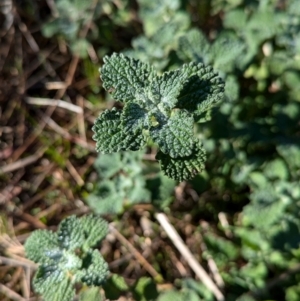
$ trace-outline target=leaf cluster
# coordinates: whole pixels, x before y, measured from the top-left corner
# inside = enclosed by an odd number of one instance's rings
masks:
[[[104,88],[111,93],[114,98],[124,104],[123,110],[119,110],[115,108],[103,112],[96,120],[93,128],[97,151],[107,153],[129,150],[135,151],[144,147],[149,139],[158,145],[159,149],[157,157],[165,174],[174,179],[182,181],[193,176],[201,171],[204,167],[205,153],[200,142],[194,135],[194,123],[206,112],[214,106],[223,98],[224,83],[211,67],[207,67],[201,63],[197,64],[193,63],[185,64],[181,68],[158,75],[152,67],[139,61],[120,54],[104,57],[104,64],[101,70],[101,76]]]
[[[248,295],[241,292],[249,292],[259,300],[276,299],[271,291],[263,289],[269,281],[270,271],[278,276],[287,269],[294,267],[299,257],[299,184],[299,164],[300,152],[299,127],[297,123],[300,117],[299,94],[299,62],[297,55],[297,18],[293,18],[298,12],[293,1],[286,1],[286,6],[280,6],[271,1],[213,1],[219,3],[223,16],[222,28],[208,44],[205,35],[198,30],[193,29],[187,35],[182,37],[178,55],[185,62],[198,57],[198,61],[208,62],[221,71],[226,81],[232,76],[239,92],[232,100],[222,104],[213,119],[214,123],[204,124],[201,130],[205,135],[204,143],[208,154],[208,175],[205,181],[222,195],[229,193],[230,205],[223,202],[221,206],[230,212],[235,203],[242,207],[235,211],[231,216],[231,227],[218,226],[224,231],[222,236],[211,229],[204,236],[207,250],[202,256],[206,258],[213,257],[226,284],[233,292],[232,300],[244,300]],[[291,276],[289,282],[277,287],[285,300],[297,300],[299,293],[296,277]],[[211,49],[216,42],[225,36],[233,49],[223,57]],[[210,213],[218,214],[218,204],[206,206]],[[242,45],[243,52],[235,52],[235,45]],[[241,259],[244,263],[242,267],[238,263]]]
[[[205,192],[214,202],[207,202],[201,198],[192,212],[205,218],[205,211],[210,217],[214,215],[217,224],[219,211],[228,211],[230,227],[225,228],[219,224],[222,234],[212,228],[203,233],[207,250],[201,254],[207,260],[212,256],[216,263],[228,291],[227,300],[256,300],[251,296],[258,296],[259,300],[276,299],[271,290],[264,290],[271,274],[278,276],[296,265],[299,259],[299,169],[300,147],[298,122],[300,118],[299,93],[300,82],[299,71],[299,6],[297,1],[285,1],[283,6],[277,1],[237,1],[217,0],[212,2],[212,10],[222,14],[222,23],[218,29],[211,30],[208,35],[197,28],[184,29],[177,39],[171,53],[166,52],[164,59],[166,63],[162,68],[174,70],[182,63],[194,62],[212,65],[221,75],[226,83],[225,95],[229,101],[223,102],[213,116],[212,122],[194,126],[195,133],[202,136],[204,145],[207,152],[207,174],[196,177],[191,183],[198,193]],[[289,281],[277,287],[282,294],[282,298],[290,301],[300,299],[297,276],[290,276]],[[153,45],[150,52],[154,53],[161,47]],[[223,196],[227,196],[230,201],[224,202]],[[211,191],[206,187],[212,187]]]
[[[95,167],[100,178],[91,194],[87,197],[86,201],[93,211],[99,214],[120,214],[126,206],[138,203],[149,202],[151,198],[150,193],[146,188],[146,182],[142,172],[142,152],[119,152],[121,153],[105,154],[100,154],[95,162]]]
[[[207,35],[198,28],[184,29],[176,40],[171,52],[161,52],[159,41],[148,48],[151,53],[160,52],[165,63],[161,66],[155,65],[161,70],[176,70],[180,64],[192,61],[212,65],[222,76],[226,83],[225,94],[229,101],[222,103],[213,116],[212,122],[194,126],[194,133],[201,137],[207,153],[207,174],[195,177],[190,183],[199,194],[203,192],[213,201],[208,202],[203,196],[193,207],[192,215],[205,219],[206,214],[218,224],[219,229],[215,232],[214,225],[206,231],[196,229],[202,233],[207,249],[201,254],[204,260],[214,259],[226,286],[227,295],[225,300],[256,300],[251,296],[256,296],[260,300],[277,299],[273,291],[264,289],[270,279],[270,275],[275,278],[296,266],[299,259],[299,161],[300,155],[299,126],[298,122],[300,118],[299,94],[300,80],[298,29],[299,14],[297,1],[286,1],[283,6],[276,1],[231,1],[215,0],[211,5],[218,3],[218,9],[222,16],[220,28],[212,30]],[[291,275],[288,281],[277,286],[282,298],[291,301],[300,299],[297,275]],[[226,212],[231,226],[225,227],[219,223],[218,214],[221,210]],[[153,37],[145,31],[145,36],[139,37],[145,41]],[[156,124],[158,118],[153,118],[152,123]]]
[[[57,37],[62,43],[66,43],[70,48],[72,53],[82,58],[86,58],[93,44],[102,42],[102,44],[111,44],[111,37],[108,32],[112,30],[112,28],[119,26],[126,26],[131,20],[130,13],[128,12],[128,1],[122,0],[116,8],[113,2],[109,0],[101,1],[97,0],[93,1],[69,0],[54,0],[51,9],[52,10],[51,17],[42,25],[42,33],[46,38]],[[94,22],[100,26],[89,26]],[[102,52],[108,51],[103,48]]]
[[[213,258],[225,283],[226,300],[284,300],[293,301],[300,300],[299,275],[290,273],[299,263],[299,199],[300,157],[299,122],[300,118],[299,7],[298,0],[279,1],[267,0],[215,0],[210,2],[211,10],[201,11],[199,24],[205,24],[205,31],[198,27],[191,28],[190,17],[182,8],[186,5],[192,8],[198,7],[196,1],[145,1],[139,0],[139,17],[145,33],[132,40],[133,49],[125,52],[127,56],[117,55],[106,57],[101,73],[104,88],[117,100],[121,102],[116,109],[106,111],[99,117],[94,129],[98,150],[109,154],[99,156],[104,162],[99,167],[100,182],[96,186],[94,204],[106,199],[116,212],[132,200],[139,202],[146,193],[139,191],[134,198],[131,190],[137,185],[134,178],[141,178],[142,186],[154,191],[153,185],[145,186],[144,173],[128,171],[128,167],[139,166],[140,161],[122,161],[123,151],[129,149],[140,149],[152,140],[160,149],[157,155],[163,170],[177,179],[190,176],[195,164],[201,167],[202,152],[190,147],[200,136],[207,153],[207,172],[197,176],[185,188],[197,192],[191,207],[188,200],[180,206],[187,206],[193,221],[209,220],[209,226],[195,228],[192,237],[197,243],[197,237],[201,235],[206,248],[202,248],[198,258],[204,262]],[[199,293],[196,289],[182,285],[181,289],[159,294],[152,280],[141,279],[134,287],[128,288],[122,281],[111,290],[111,297],[127,292],[132,293],[137,300],[148,300],[160,298],[209,300],[210,296]],[[197,123],[208,118],[210,110],[202,111],[202,106],[215,104],[200,97],[207,86],[211,87],[199,73],[190,73],[185,77],[185,70],[210,64],[218,72],[226,83],[225,95],[229,101],[220,104],[219,110],[215,111],[210,123]],[[168,184],[158,180],[156,195],[169,195]],[[269,280],[280,279],[282,274],[290,277],[272,289],[268,289]],[[218,214],[225,211],[229,225],[224,225]],[[123,162],[121,167],[113,167],[119,161]],[[157,294],[147,295],[149,288]],[[212,13],[219,13],[214,18],[208,18]],[[192,150],[192,155],[182,156]],[[141,60],[130,59],[127,55]],[[112,200],[111,195],[119,196]]]
[[[94,164],[96,170],[98,174],[99,178],[93,190],[86,199],[87,203],[92,210],[99,214],[119,214],[132,205],[139,203],[145,203],[152,202],[158,208],[166,208],[172,200],[172,196],[176,182],[159,172],[157,172],[158,168],[149,168],[144,164],[143,159],[144,152],[140,151],[136,152],[129,152],[123,152],[108,154],[100,154]]]
[[[55,301],[57,300],[70,301],[75,297],[75,290],[74,285],[80,283],[89,286],[101,286],[106,280],[109,273],[108,266],[98,250],[94,249],[101,240],[105,237],[108,232],[108,225],[106,221],[94,215],[87,215],[81,218],[71,216],[63,220],[59,225],[57,232],[53,232],[46,230],[40,230],[34,231],[26,241],[25,246],[25,251],[27,258],[39,264],[38,269],[33,280],[33,286],[35,291],[43,296],[46,301]]]
[[[133,58],[138,59],[153,66],[158,70],[163,70],[167,67],[171,60],[169,54],[178,47],[178,43],[179,37],[186,34],[186,32],[190,25],[190,17],[186,11],[180,9],[181,4],[179,0],[173,1],[166,1],[162,2],[158,0],[150,1],[140,0],[138,1],[139,7],[139,16],[143,24],[144,34],[140,35],[132,40],[132,49],[124,50],[124,54]]]

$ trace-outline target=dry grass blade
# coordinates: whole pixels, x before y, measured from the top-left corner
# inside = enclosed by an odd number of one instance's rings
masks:
[[[18,186],[11,185],[7,185],[0,193],[0,205],[7,203],[7,202],[21,193],[22,189],[22,187]]]
[[[29,260],[24,258],[21,259],[23,260],[17,260],[12,258],[8,258],[6,257],[0,256],[0,263],[1,263],[12,266],[20,266],[26,268],[34,269],[35,270],[37,269],[37,265]]]
[[[0,292],[7,296],[9,299],[19,301],[26,301],[28,300],[24,298],[12,290],[10,289],[6,286],[0,283]]]
[[[139,262],[147,271],[152,277],[154,277],[157,282],[161,282],[162,278],[163,277],[159,274],[157,272],[150,264],[142,255],[126,238],[111,224],[110,223],[109,228],[110,230],[122,244],[126,246],[126,247],[136,258]]]
[[[232,238],[233,236],[231,229],[230,231],[230,226],[225,213],[223,212],[219,212],[218,216],[220,223],[224,230],[225,234],[228,238]]]
[[[175,246],[188,263],[195,273],[203,283],[214,295],[218,301],[224,301],[225,299],[223,294],[211,279],[207,273],[197,261],[193,255],[187,247],[175,229],[170,223],[167,218],[165,214],[161,213],[157,213],[155,216],[158,221],[174,244]]]
[[[10,164],[7,165],[0,168],[0,174],[5,173],[11,172],[22,168],[27,166],[35,162],[42,157],[46,149],[45,147],[44,149],[40,150],[35,154],[19,160]]]
[[[76,113],[81,114],[83,113],[83,111],[81,107],[65,101],[61,100],[52,99],[46,98],[40,98],[28,97],[25,99],[28,104],[30,104],[42,106],[51,106],[63,108]]]
[[[84,181],[79,174],[75,168],[69,160],[67,160],[66,165],[67,168],[69,172],[72,176],[78,185],[79,186],[83,186],[85,182]]]

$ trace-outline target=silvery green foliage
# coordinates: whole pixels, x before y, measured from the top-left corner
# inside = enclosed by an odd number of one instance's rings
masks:
[[[51,37],[56,35],[64,38],[67,42],[73,52],[82,57],[86,57],[87,53],[86,49],[91,45],[86,39],[79,38],[79,32],[87,20],[91,19],[93,15],[93,6],[90,1],[70,0],[55,0],[55,6],[56,10],[54,18],[45,23],[42,28],[42,32],[45,37]]]
[[[245,43],[239,38],[233,34],[225,33],[219,34],[212,43],[209,42],[203,32],[197,29],[191,29],[184,35],[179,38],[179,43],[177,53],[180,58],[184,61],[188,61],[192,60],[198,62],[202,62],[206,64],[211,64],[215,69],[224,73],[228,73],[234,71],[234,68],[238,67],[243,57],[246,47]]]
[[[89,206],[98,214],[118,214],[122,212],[125,206],[143,202],[149,202],[151,197],[149,192],[146,188],[146,182],[143,175],[142,164],[142,160],[143,152],[118,152],[120,153],[106,154],[100,154],[95,163],[95,167],[101,180],[96,184],[93,192],[88,196],[86,200]]]
[[[143,23],[144,29],[146,36],[152,36],[166,23],[176,15],[177,15],[180,7],[180,0],[168,0],[164,1],[156,0],[151,1],[145,0],[138,0],[139,8],[139,15]],[[186,15],[186,16],[188,20],[188,15]]]
[[[150,138],[158,145],[159,149],[158,159],[164,172],[169,176],[180,181],[190,178],[202,170],[205,159],[205,153],[199,141],[194,135],[194,123],[209,110],[220,102],[223,96],[224,83],[211,67],[208,67],[201,63],[194,63],[184,64],[181,68],[158,75],[151,66],[120,54],[104,57],[104,64],[101,70],[101,76],[104,88],[111,93],[114,98],[124,104],[123,110],[114,109],[110,110],[105,110],[96,120],[93,128],[94,134],[93,138],[96,142],[96,150],[105,153],[142,149]]]
[[[38,269],[33,280],[33,286],[36,292],[42,295],[45,301],[58,301],[56,300],[68,301],[73,299],[75,295],[75,290],[74,285],[77,283],[84,283],[90,286],[99,286],[104,283],[109,273],[107,264],[101,255],[98,250],[92,250],[106,235],[108,231],[108,225],[106,221],[94,215],[88,215],[81,218],[77,218],[73,216],[68,217],[61,222],[56,233],[46,230],[40,230],[34,231],[26,241],[25,246],[25,251],[27,258],[39,264]]]
[[[209,42],[203,32],[197,29],[190,29],[186,34],[181,36],[179,39],[177,54],[181,60],[185,62],[190,61],[201,62],[212,65],[214,69],[221,73],[222,77],[226,79],[225,96],[230,100],[238,100],[239,88],[236,76],[234,73],[235,69],[243,69],[250,59],[245,55],[246,46],[245,42],[233,34],[225,33],[219,34],[212,43]]]
[[[187,301],[185,300],[194,301],[202,301],[200,300],[210,301],[214,300],[214,297],[212,293],[201,283],[194,280],[190,278],[186,278],[182,280],[181,286],[182,286],[181,290],[176,290],[174,289],[161,293],[158,298],[157,301]]]
[[[170,60],[169,56],[170,52],[178,47],[178,40],[180,36],[185,34],[186,31],[190,24],[189,15],[182,13],[178,13],[170,18],[172,19],[167,18],[168,21],[164,22],[153,34],[147,35],[147,34],[139,36],[132,41],[132,49],[124,51],[124,54],[134,58],[139,59],[152,65],[158,70],[162,70],[169,64]]]
[[[123,52],[124,54],[152,65],[158,70],[163,70],[171,63],[170,53],[178,47],[178,41],[179,37],[186,34],[186,30],[190,27],[191,19],[186,10],[182,9],[180,1],[176,0],[166,1],[154,0],[152,1],[138,0],[139,7],[139,11],[138,13],[143,25],[143,34],[137,37],[132,40],[132,49],[129,49]]]
[[[98,27],[100,31],[106,26],[111,26],[112,27],[118,25],[124,26],[130,19],[130,14],[128,11],[128,4],[126,0],[122,0],[118,5],[118,9],[116,9],[113,1],[108,0],[102,1],[97,0],[93,1],[71,0],[52,0],[53,3],[51,17],[42,25],[42,34],[47,38],[55,36],[61,39],[63,39],[70,48],[73,53],[85,59],[88,55],[88,49],[99,41],[99,37],[105,44],[105,39],[98,31]],[[81,34],[92,20],[97,25],[90,29],[86,36]],[[107,19],[109,19],[110,24],[107,25]]]

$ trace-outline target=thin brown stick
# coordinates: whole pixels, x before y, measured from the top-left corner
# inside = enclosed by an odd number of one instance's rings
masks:
[[[25,267],[25,275],[24,277],[27,284],[28,289],[29,293],[30,296],[31,282],[31,269],[27,267],[26,269]]]
[[[13,198],[20,194],[22,190],[22,187],[19,186],[9,185],[2,190],[4,191],[0,191],[0,203],[1,205],[6,203],[10,201]]]
[[[10,299],[18,301],[27,301],[27,300],[12,290],[10,289],[6,286],[0,283],[0,292],[1,292],[5,295]]]
[[[65,85],[62,89],[58,90],[55,96],[55,99],[60,99],[65,93],[67,89],[71,84],[75,74],[77,67],[77,66],[79,62],[79,58],[78,56],[74,56],[71,61],[67,75],[65,81]]]
[[[195,273],[203,283],[214,295],[218,301],[224,301],[225,299],[222,293],[216,285],[211,279],[207,273],[194,257],[194,256],[185,244],[174,227],[170,223],[164,213],[157,213],[155,216],[158,221],[174,244],[175,246],[188,263]]]
[[[48,117],[47,123],[51,128],[66,139],[72,142],[81,146],[82,147],[87,149],[91,152],[96,152],[95,148],[95,144],[84,140],[80,137],[79,136],[71,135],[66,129],[59,126],[53,119],[49,118]],[[42,117],[45,114],[41,114]]]
[[[10,281],[7,283],[6,284],[7,287],[12,288],[13,288],[20,279],[22,275],[23,269],[23,268],[19,266],[19,267],[16,268],[12,276],[11,277]]]
[[[14,27],[11,27],[8,31],[6,35],[6,36],[1,38],[1,30],[0,33],[1,42],[0,59],[0,72],[1,72],[6,61],[6,59],[9,54],[12,44],[13,38],[15,34],[15,30]]]
[[[47,175],[51,174],[52,172],[56,167],[55,163],[50,163],[49,165],[43,166],[42,172],[41,172],[38,174],[36,176],[32,181],[32,185],[31,190],[34,195],[38,189],[39,188],[41,183],[43,182]],[[23,206],[23,210],[25,210],[24,208]],[[31,202],[31,199],[30,200]]]
[[[13,163],[7,165],[0,168],[0,174],[11,172],[22,168],[27,166],[35,162],[39,159],[41,158],[46,149],[45,148],[40,150],[35,154],[19,160]]]
[[[40,229],[46,229],[47,227],[47,226],[35,217],[31,215],[16,208],[15,207],[16,212],[15,214],[22,219],[27,222],[34,226],[35,228]]]
[[[219,212],[218,216],[219,222],[220,220],[221,225],[223,228],[225,233],[228,238],[232,238],[233,237],[232,230],[231,232],[229,228],[230,226],[225,213],[223,212]]]
[[[64,205],[61,203],[55,203],[53,204],[49,207],[48,208],[41,211],[37,214],[36,213],[36,218],[39,219],[40,219],[49,215],[52,213],[53,215],[58,213],[58,209],[59,209]]]
[[[43,198],[45,195],[51,191],[55,190],[56,187],[53,185],[51,185],[44,189],[40,192],[36,194],[23,205],[23,211],[26,211],[28,207],[29,208],[36,202]]]
[[[126,262],[130,261],[132,259],[133,255],[128,253],[127,255],[126,253],[126,255],[111,262],[109,264],[110,269],[115,268],[120,266]]]
[[[25,100],[28,104],[30,104],[42,106],[51,106],[63,108],[76,113],[81,114],[83,113],[83,111],[81,107],[65,101],[58,99],[41,98],[33,97],[26,97]]]
[[[219,288],[223,288],[225,285],[224,281],[219,272],[219,270],[213,258],[210,254],[207,254],[207,259],[208,267],[210,271],[215,282]],[[207,247],[203,240],[201,244],[201,248],[203,252],[207,250]]]
[[[0,256],[0,263],[11,266],[18,266],[26,268],[30,268],[34,270],[38,269],[37,268],[37,264],[36,264],[29,260],[24,258],[21,259],[23,260],[17,260],[15,259],[2,256]]]
[[[55,71],[51,65],[41,54],[40,48],[25,24],[22,22],[19,16],[20,15],[16,15],[18,23],[18,26],[20,30],[24,36],[27,42],[35,54],[36,53],[38,56],[38,58],[44,66],[49,75],[54,76],[56,75]]]
[[[45,83],[45,88],[48,90],[57,90],[65,88],[65,84],[66,86],[65,82],[57,81],[53,82],[49,82]]]
[[[84,185],[85,182],[83,180],[75,168],[69,160],[67,160],[66,165],[67,168],[69,172],[74,179],[80,187]]]
[[[30,297],[30,286],[27,280],[27,276],[25,271],[24,270],[23,268],[21,279],[21,287],[23,295],[26,299],[27,301]]]
[[[82,96],[80,95],[79,95],[76,100],[79,107],[80,107],[82,111],[79,115],[78,113],[78,130],[81,137],[84,141],[87,141],[86,137],[86,133],[84,119],[84,100]]]
[[[122,234],[111,224],[110,223],[109,228],[110,230],[123,245],[134,255],[139,262],[147,271],[152,277],[154,277],[157,282],[161,282],[162,281],[162,277],[150,264],[141,254]]]
[[[40,120],[38,129],[29,136],[26,140],[25,144],[23,145],[13,153],[12,159],[15,160],[17,160],[26,150],[36,139],[36,138],[40,136],[46,125],[48,120],[51,116],[55,110],[55,107],[48,107],[46,112],[45,114],[45,118],[42,120]]]

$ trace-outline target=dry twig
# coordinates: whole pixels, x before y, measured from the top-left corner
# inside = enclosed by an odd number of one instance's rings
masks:
[[[228,238],[232,238],[233,237],[232,230],[231,232],[229,228],[230,226],[227,219],[226,214],[223,212],[219,212],[218,217],[222,227],[224,228],[224,231],[226,235]]]
[[[152,277],[154,277],[157,282],[159,282],[162,280],[162,276],[159,274],[157,272],[150,264],[141,254],[122,234],[112,225],[114,224],[110,224],[109,227],[110,230],[122,244],[126,246],[126,247],[136,258],[140,263],[148,272]]]
[[[45,148],[43,149],[36,152],[38,153],[35,154],[19,160],[10,164],[7,165],[0,168],[0,174],[5,173],[11,172],[25,167],[37,161],[42,156],[46,149]]]
[[[10,289],[6,286],[0,283],[0,292],[1,292],[5,295],[10,299],[18,301],[27,301],[27,300],[12,290]]]
[[[165,214],[161,213],[157,213],[155,216],[158,221],[174,244],[178,250],[185,259],[190,266],[194,271],[195,273],[203,283],[214,295],[218,301],[225,301],[224,296],[222,293],[199,263],[197,261],[193,255],[184,243],[174,227],[170,223],[167,218]]]
[[[26,97],[25,99],[28,104],[30,104],[42,106],[51,106],[63,108],[76,113],[81,114],[83,113],[83,111],[81,107],[65,101],[61,100],[45,98],[38,98],[30,97]]]

